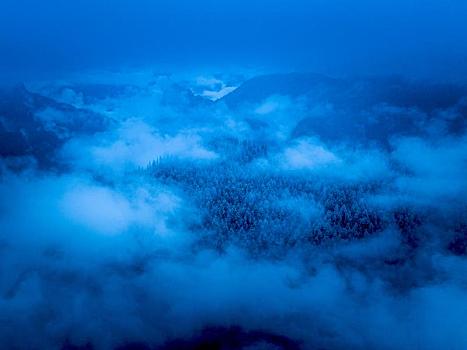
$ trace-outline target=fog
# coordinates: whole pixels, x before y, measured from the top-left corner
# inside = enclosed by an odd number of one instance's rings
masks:
[[[222,1],[159,1],[138,0],[130,3],[126,1],[81,1],[72,3],[50,0],[41,2],[26,0],[15,1],[2,0],[0,15],[0,65],[4,74],[10,73],[12,79],[32,75],[61,74],[65,71],[104,67],[117,69],[126,66],[156,64],[162,70],[182,67],[186,69],[240,67],[267,69],[273,71],[313,71],[332,75],[395,74],[444,79],[465,79],[465,57],[467,53],[465,18],[467,14],[467,7],[464,1],[364,1],[318,1]]]
[[[5,0],[0,3],[0,325],[0,344],[7,349],[111,350],[146,349],[311,349],[465,349],[467,345],[467,180],[467,108],[465,4],[459,1],[395,1],[389,2],[300,1],[178,1],[85,1],[80,2]]]

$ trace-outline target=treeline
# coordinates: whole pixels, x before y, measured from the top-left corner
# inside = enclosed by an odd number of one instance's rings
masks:
[[[266,171],[223,161],[206,163],[190,162],[173,159],[164,159],[153,163],[148,169],[152,176],[164,183],[181,187],[200,209],[203,215],[201,229],[205,235],[204,243],[221,250],[231,243],[237,244],[256,254],[267,251],[279,253],[291,247],[306,244],[323,244],[332,240],[350,240],[363,238],[382,230],[387,225],[383,216],[364,199],[370,187],[361,185],[342,185],[324,182],[317,178],[298,173]]]
[[[281,255],[295,247],[305,248],[310,245],[333,245],[337,243],[358,240],[377,234],[388,228],[399,231],[401,242],[411,251],[423,244],[422,229],[426,219],[418,209],[407,205],[385,207],[375,205],[371,200],[372,196],[386,191],[385,184],[374,182],[349,183],[328,178],[324,179],[306,172],[264,169],[251,163],[252,159],[267,155],[267,145],[228,140],[225,152],[228,156],[222,160],[205,162],[190,161],[173,158],[163,158],[152,163],[145,171],[160,182],[179,187],[200,211],[201,221],[191,229],[198,234],[200,244],[222,251],[232,244],[243,248],[254,255]],[[453,236],[446,244],[446,248],[454,254],[465,255],[467,248],[467,226],[459,224]],[[450,227],[441,227],[440,231],[453,231]]]

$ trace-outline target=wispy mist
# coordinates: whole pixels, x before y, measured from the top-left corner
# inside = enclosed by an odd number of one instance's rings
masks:
[[[111,350],[146,349],[328,349],[465,349],[467,345],[467,180],[467,87],[465,69],[467,27],[463,23],[467,8],[461,1],[429,2],[259,1],[191,1],[79,2],[7,0],[0,3],[0,347],[7,349]]]

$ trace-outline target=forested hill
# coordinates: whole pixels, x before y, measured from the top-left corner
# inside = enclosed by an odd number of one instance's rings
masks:
[[[294,137],[306,136],[317,137],[326,142],[356,143],[365,145],[376,144],[390,148],[391,138],[403,136],[427,136],[427,132],[437,132],[433,129],[428,130],[425,126],[436,121],[440,132],[460,136],[467,128],[467,84],[445,84],[404,79],[400,77],[382,77],[347,79],[336,79],[316,74],[289,73],[258,76],[247,81],[218,102],[226,104],[230,109],[244,116],[248,122],[261,122],[264,126],[273,123],[294,124],[289,136]],[[289,105],[285,110],[283,105]],[[287,112],[287,118],[283,117]]]

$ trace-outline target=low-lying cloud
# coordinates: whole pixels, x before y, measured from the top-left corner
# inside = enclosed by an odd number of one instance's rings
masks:
[[[0,342],[10,349],[60,349],[69,346],[113,349],[134,342],[156,348],[173,339],[191,339],[208,326],[225,327],[237,326],[287,338],[305,349],[464,349],[467,343],[466,253],[462,248],[465,237],[466,143],[464,131],[429,133],[432,120],[411,136],[395,133],[385,142],[366,143],[341,137],[338,133],[324,138],[311,126],[306,135],[293,135],[294,128],[304,119],[334,112],[383,120],[390,109],[393,116],[406,113],[418,121],[459,113],[458,105],[430,112],[394,106],[347,111],[324,100],[309,109],[304,98],[274,96],[235,108],[224,103],[199,100],[182,88],[176,90],[168,77],[153,82],[152,76],[118,95],[88,97],[67,83],[65,99],[111,120],[104,131],[73,135],[50,156],[55,165],[45,169],[32,166],[12,167],[12,159],[3,159],[0,176],[0,263]],[[224,85],[217,79],[197,81],[213,91]],[[37,115],[44,124],[59,116],[46,109]],[[144,101],[152,108],[138,109],[134,101]],[[280,348],[264,340],[264,348]]]

